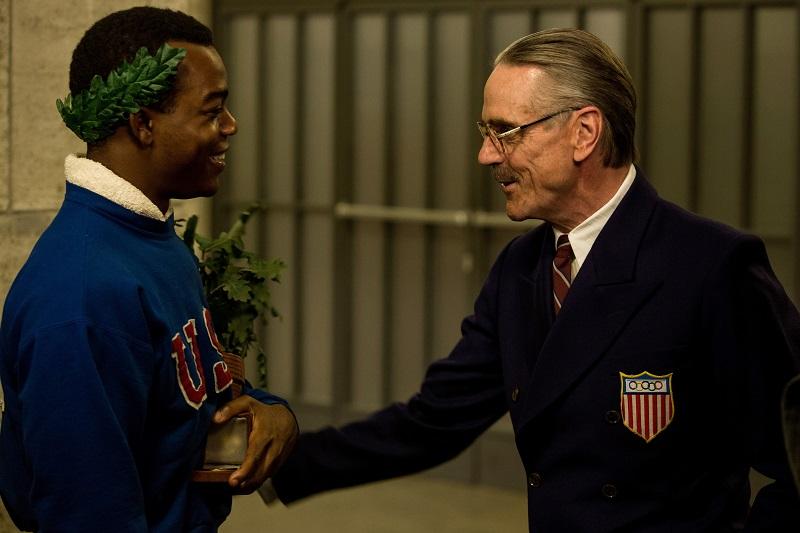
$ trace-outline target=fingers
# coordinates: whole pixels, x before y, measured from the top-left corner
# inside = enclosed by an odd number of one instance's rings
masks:
[[[265,405],[258,402],[249,406],[253,415],[253,423],[244,460],[239,468],[229,477],[229,485],[240,492],[246,493],[251,492],[258,488],[285,460],[294,447],[298,431],[296,420],[289,410],[284,405]]]
[[[221,424],[233,417],[240,414],[253,411],[253,403],[261,403],[247,395],[243,395],[229,402],[215,413],[213,420],[216,423]]]

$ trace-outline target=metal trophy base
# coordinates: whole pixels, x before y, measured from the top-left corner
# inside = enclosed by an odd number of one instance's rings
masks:
[[[244,459],[249,435],[252,425],[252,419],[250,415],[234,417],[223,425],[212,424],[207,440],[202,469],[194,470],[191,478],[192,482],[211,483],[227,483],[231,475],[241,464]],[[241,395],[244,382],[244,366],[243,359],[237,355],[225,352],[223,358],[233,378],[232,389],[232,398],[236,398]]]

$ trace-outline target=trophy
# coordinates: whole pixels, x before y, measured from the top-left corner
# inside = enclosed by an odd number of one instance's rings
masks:
[[[202,468],[193,471],[192,481],[208,483],[227,483],[230,476],[240,466],[244,459],[253,418],[248,414],[234,417],[223,424],[212,424],[207,439]],[[244,382],[245,369],[243,359],[239,356],[231,353],[223,352],[223,359],[233,379],[232,388],[232,398],[236,398],[241,395]]]

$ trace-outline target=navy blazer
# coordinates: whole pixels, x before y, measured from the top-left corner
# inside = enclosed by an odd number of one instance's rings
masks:
[[[511,241],[496,260],[475,304],[474,313],[462,322],[462,337],[449,356],[430,365],[420,391],[406,403],[397,403],[359,422],[302,435],[296,451],[272,481],[280,498],[286,503],[323,491],[408,474],[439,464],[459,453],[509,410],[517,445],[528,478],[529,526],[535,532],[661,532],[728,531],[746,524],[751,531],[800,531],[800,504],[792,484],[781,432],[780,397],[784,384],[800,370],[800,317],[772,272],[763,243],[757,238],[697,216],[659,198],[638,168],[636,179],[598,237],[574,281],[557,319],[553,313],[551,267],[554,251],[552,227],[546,223]],[[752,510],[748,510],[750,465],[777,481],[760,491]]]

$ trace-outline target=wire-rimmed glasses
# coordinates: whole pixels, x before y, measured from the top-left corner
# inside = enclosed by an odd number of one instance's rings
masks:
[[[580,108],[574,107],[569,107],[545,116],[523,125],[513,127],[501,132],[497,132],[493,126],[482,121],[477,121],[476,124],[481,135],[484,139],[488,136],[496,150],[500,153],[505,155],[507,151],[503,139],[508,139],[525,129],[547,121],[565,112],[572,111]]]

